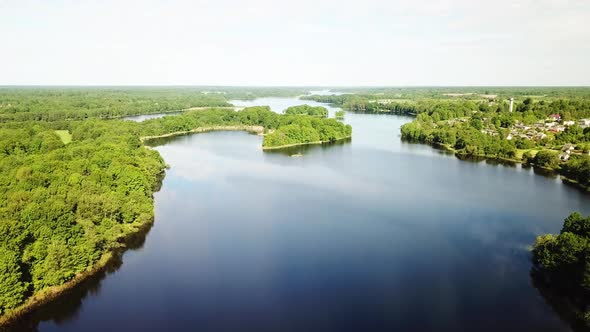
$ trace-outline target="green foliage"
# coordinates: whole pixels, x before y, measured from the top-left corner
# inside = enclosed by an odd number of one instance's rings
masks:
[[[56,130],[55,132],[64,144],[67,144],[71,142],[72,140],[72,136],[68,130]]]
[[[566,130],[556,136],[556,142],[560,144],[565,144],[570,143],[574,144],[584,142],[590,142],[590,129],[586,128],[587,129],[582,129],[579,125],[574,125],[566,128]]]
[[[21,303],[26,295],[28,286],[26,282],[23,281],[23,277],[20,265],[20,258],[15,251],[7,249],[5,246],[0,246],[0,314],[4,313],[6,309],[15,307]]]
[[[300,105],[298,106],[293,106],[286,109],[284,113],[290,115],[306,115],[324,118],[328,117],[328,110],[324,107],[319,106],[315,107],[307,105]]]
[[[559,158],[559,154],[557,151],[547,150],[540,150],[535,156],[531,162],[536,166],[548,169],[558,169],[560,162]]]
[[[89,118],[114,118],[132,115],[158,113],[204,106],[230,106],[222,93],[205,93],[193,88],[157,88],[153,87],[121,89],[88,87],[88,88],[0,88],[0,122],[37,120],[46,121],[73,120],[81,120]]]
[[[264,147],[276,147],[288,145],[322,142],[333,142],[345,138],[350,137],[352,133],[352,129],[350,125],[345,125],[334,119],[323,119],[307,117],[291,117],[285,119],[286,125],[281,126],[273,132],[265,136],[263,144]]]
[[[572,155],[569,161],[561,165],[560,172],[567,177],[571,179],[576,181],[583,186],[590,188],[590,155]]]
[[[335,114],[335,118],[339,120],[343,120],[345,116],[345,111],[336,111]]]
[[[90,120],[85,122],[71,122],[67,125],[73,132],[75,140],[65,146],[50,125],[36,122],[24,122],[19,124],[20,129],[7,128],[9,124],[0,129],[0,312],[13,307],[23,302],[30,294],[35,293],[46,287],[59,285],[93,265],[103,253],[119,246],[118,239],[133,231],[137,225],[150,221],[153,216],[152,191],[165,164],[157,152],[143,147],[139,141],[139,124],[126,121],[108,121]]]
[[[537,271],[543,274],[553,288],[561,290],[569,297],[580,319],[585,320],[590,316],[587,310],[590,300],[590,217],[584,218],[579,212],[574,212],[565,219],[563,227],[559,235],[546,234],[538,237],[533,247],[533,262]]]

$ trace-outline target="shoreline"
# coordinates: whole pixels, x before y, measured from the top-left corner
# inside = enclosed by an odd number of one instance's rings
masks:
[[[245,131],[257,134],[262,135],[264,131],[264,127],[260,126],[233,125],[232,125],[228,126],[221,126],[201,127],[194,129],[186,131],[179,131],[165,134],[149,136],[140,137],[140,141],[144,142],[155,139],[172,137],[185,135],[195,133],[201,133],[215,131]]]
[[[573,186],[583,191],[590,193],[590,187],[581,184],[577,181],[566,176],[560,173],[559,174],[559,170],[537,166],[533,164],[526,164],[523,160],[501,157],[495,157],[484,155],[472,155],[457,153],[459,152],[455,149],[446,145],[438,143],[434,143],[430,144],[426,143],[417,142],[415,143],[422,144],[427,144],[432,146],[433,148],[449,152],[452,152],[455,157],[463,161],[466,161],[460,158],[463,157],[467,157],[482,158],[482,160],[491,161],[497,161],[501,163],[508,163],[519,164],[523,167],[530,167],[543,171],[550,172],[554,172],[556,176],[559,176],[563,183]]]
[[[139,234],[148,230],[154,224],[154,217],[145,223],[136,223],[136,229],[119,237],[117,242],[121,243],[121,247],[113,249],[102,254],[98,261],[84,271],[78,273],[70,280],[60,285],[48,287],[32,295],[23,303],[17,307],[8,310],[0,316],[0,328],[8,327],[17,320],[22,318],[43,306],[55,300],[73,289],[85,281],[101,272],[105,271],[109,266],[122,256],[122,255],[128,248],[132,240]]]
[[[295,143],[278,146],[267,147],[263,146],[261,150],[275,150],[282,149],[290,147],[300,146],[311,145],[326,144],[340,141],[352,138],[352,135],[340,138],[333,141],[319,141],[311,142],[299,143]]]

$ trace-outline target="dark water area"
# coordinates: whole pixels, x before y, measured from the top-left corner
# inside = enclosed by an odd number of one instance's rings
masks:
[[[345,121],[353,126],[353,140],[339,144],[310,146],[270,154],[261,150],[262,137],[241,132],[214,132],[167,139],[155,147],[171,167],[155,197],[155,223],[142,245],[125,253],[121,264],[72,297],[28,318],[24,324],[40,331],[517,331],[568,331],[572,330],[548,297],[538,290],[530,275],[531,268],[529,247],[538,234],[560,231],[563,219],[574,210],[590,215],[589,195],[563,183],[559,178],[542,176],[518,165],[507,166],[492,162],[466,162],[431,147],[401,142],[398,129],[411,117],[347,113]],[[295,99],[282,99],[272,107],[279,112],[285,105],[306,103]],[[258,101],[258,105],[271,104],[267,98]]]

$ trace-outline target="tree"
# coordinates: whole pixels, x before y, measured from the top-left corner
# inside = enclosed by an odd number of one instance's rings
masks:
[[[20,266],[20,262],[19,258],[14,251],[9,250],[4,247],[0,247],[0,314],[2,314],[8,309],[15,307],[23,302],[28,289],[27,283],[22,280],[22,272]]]
[[[550,169],[555,169],[559,167],[560,160],[559,159],[558,152],[550,150],[540,150],[535,156],[533,160],[534,165],[540,167]]]

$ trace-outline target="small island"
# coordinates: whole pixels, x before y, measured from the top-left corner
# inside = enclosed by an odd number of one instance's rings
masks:
[[[328,118],[328,111],[325,107],[319,106],[314,107],[306,104],[303,105],[294,106],[287,108],[284,112],[284,114],[291,115],[307,115],[322,118]]]
[[[323,119],[307,117],[305,118],[295,118],[285,119],[290,123],[280,127],[265,136],[263,143],[263,150],[278,149],[300,145],[317,144],[328,143],[350,138],[352,134],[352,127],[349,125],[345,125],[334,119]]]

